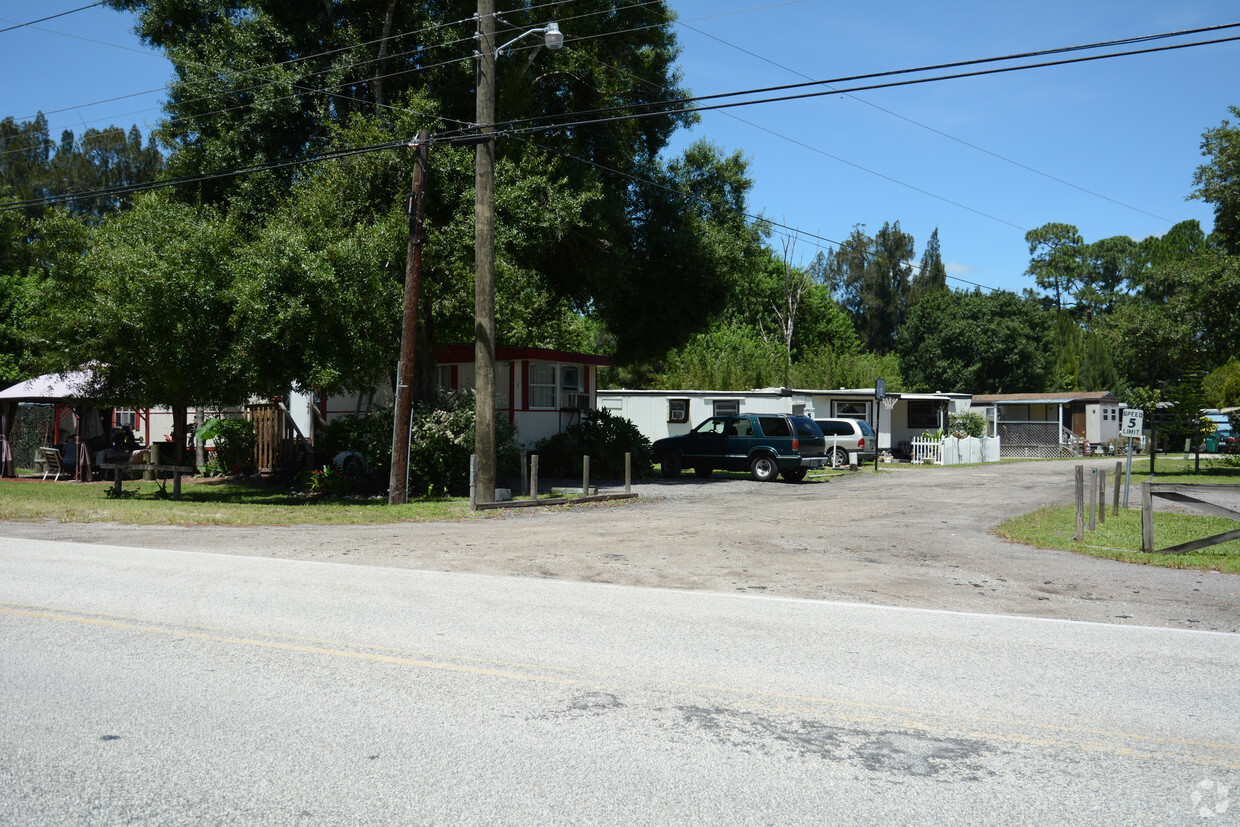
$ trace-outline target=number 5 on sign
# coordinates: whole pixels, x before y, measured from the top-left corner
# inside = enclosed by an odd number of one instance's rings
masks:
[[[1121,429],[1121,436],[1134,438],[1142,436],[1144,412],[1140,409],[1126,409],[1123,413],[1123,419]]]

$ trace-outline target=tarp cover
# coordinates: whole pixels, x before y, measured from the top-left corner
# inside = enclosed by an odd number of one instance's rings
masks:
[[[62,374],[46,374],[10,387],[0,392],[0,400],[7,400],[31,402],[48,402],[64,400],[75,400],[87,398],[87,389],[92,377],[90,371],[73,371]]]

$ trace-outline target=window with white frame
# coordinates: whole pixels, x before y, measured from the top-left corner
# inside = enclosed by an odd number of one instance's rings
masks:
[[[535,362],[530,364],[529,373],[529,404],[531,408],[552,409],[557,408],[557,372],[555,363]]]
[[[834,401],[833,405],[835,417],[851,418],[855,419],[868,420],[869,415],[868,402],[844,401]]]
[[[136,428],[136,411],[130,409],[118,408],[113,411],[113,428],[122,428],[124,427]]]

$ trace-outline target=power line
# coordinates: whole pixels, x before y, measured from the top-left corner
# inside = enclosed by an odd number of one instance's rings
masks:
[[[1096,192],[975,144],[855,95],[849,94],[845,96],[860,103],[960,144],[1079,191],[1171,224],[1171,220],[1135,206]],[[775,67],[809,80],[813,80],[810,76],[695,27],[677,21],[678,25],[690,30]],[[740,118],[735,119],[786,140],[794,140],[766,128]]]
[[[103,5],[107,0],[99,0],[97,2],[81,7],[34,20],[0,29],[0,34],[22,28],[82,11]]]
[[[705,95],[692,96],[642,104],[630,104],[599,108],[575,113],[579,115],[600,115],[616,112],[627,112],[637,108],[659,106],[679,106],[723,99],[824,86],[1000,62],[1099,48],[1216,30],[1240,27],[1240,22],[1198,29],[1022,53],[863,74]],[[833,89],[797,95],[789,95],[751,101],[745,103],[766,103],[826,96],[952,79],[957,79],[1079,63],[1229,42],[1240,40],[1240,36],[1232,37],[1059,60],[936,76],[848,89]],[[513,120],[494,126],[507,128],[560,117],[553,114]],[[727,108],[738,104],[695,107],[696,111]],[[643,116],[674,114],[690,110],[673,109],[648,114]]]

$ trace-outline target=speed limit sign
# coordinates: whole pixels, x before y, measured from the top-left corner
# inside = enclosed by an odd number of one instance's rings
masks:
[[[1144,412],[1140,409],[1126,409],[1122,415],[1121,435],[1125,437],[1135,438],[1142,436]]]

